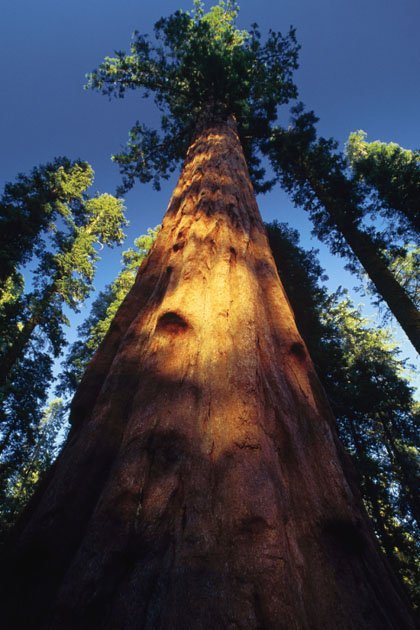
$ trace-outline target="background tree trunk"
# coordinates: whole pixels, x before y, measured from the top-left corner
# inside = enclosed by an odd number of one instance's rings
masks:
[[[208,126],[193,141],[157,240],[84,377],[73,404],[73,428],[63,452],[16,529],[9,559],[18,578],[7,577],[14,620],[23,627],[150,629],[359,629],[414,628],[405,600],[379,552],[337,439],[333,420],[279,280],[267,242],[233,121]]]
[[[320,183],[309,174],[309,170],[306,165],[308,181],[319,200],[326,210],[359,261],[379,294],[384,299],[392,313],[409,339],[416,351],[420,354],[420,313],[413,301],[392,273],[387,263],[369,233],[360,228],[353,222],[351,213],[346,214],[345,206],[334,200]]]
[[[9,379],[12,371],[17,362],[22,358],[25,349],[31,339],[34,331],[43,320],[45,321],[45,315],[50,301],[52,297],[57,290],[55,282],[45,289],[44,294],[40,300],[32,306],[31,313],[23,324],[21,329],[17,331],[14,339],[12,343],[5,351],[1,357],[0,384],[0,388],[4,387]]]

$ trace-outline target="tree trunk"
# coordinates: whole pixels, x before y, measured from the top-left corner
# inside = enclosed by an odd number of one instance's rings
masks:
[[[31,315],[24,323],[22,327],[18,332],[13,342],[1,357],[0,384],[0,388],[4,387],[9,379],[12,371],[17,362],[22,358],[25,349],[32,337],[34,331],[37,327],[45,318],[45,311],[49,304],[50,299],[56,292],[56,287],[55,282],[46,288],[42,297],[34,306]]]
[[[295,629],[414,629],[406,602],[379,551],[337,438],[333,419],[296,326],[272,259],[233,121],[208,126],[192,144],[156,242],[142,266],[134,286],[84,376],[73,405],[73,427],[64,450],[15,531],[8,562],[14,567],[6,572],[14,621],[19,627],[74,629]]]
[[[394,428],[392,420],[381,417],[380,421],[384,432],[385,442],[391,463],[396,473],[405,489],[408,496],[408,500],[412,514],[417,523],[420,525],[420,513],[419,482],[417,474],[417,468],[413,461],[411,471],[407,461],[407,455],[404,456],[394,437]]]
[[[332,200],[324,187],[311,176],[307,167],[303,166],[309,183],[317,197],[328,213],[368,275],[378,293],[384,300],[417,352],[420,354],[420,313],[411,299],[392,273],[383,257],[378,250],[369,234],[358,227],[352,220],[352,213],[346,213],[346,208]]]
[[[33,332],[38,324],[38,318],[30,316],[32,317],[25,323],[23,328],[18,333],[16,339],[1,358],[0,387],[4,387],[9,379],[11,371],[17,362],[22,356],[24,350],[31,338]]]
[[[358,227],[351,219],[352,214],[345,211],[345,207],[333,201],[321,184],[308,175],[308,181],[319,200],[325,208],[371,280],[378,293],[385,301],[415,349],[420,355],[420,313],[409,296],[393,275],[384,259],[369,234]]]

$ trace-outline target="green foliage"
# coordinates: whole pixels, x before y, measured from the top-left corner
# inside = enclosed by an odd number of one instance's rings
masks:
[[[383,257],[387,262],[390,270],[393,275],[409,297],[416,308],[420,311],[420,248],[411,242],[407,244],[380,250]],[[362,295],[368,295],[371,299],[385,323],[389,322],[390,318],[390,311],[385,307],[381,298],[376,291],[368,276],[359,269],[354,270],[360,281],[360,285],[359,290]]]
[[[73,162],[65,158],[58,158],[52,162],[36,168],[28,175],[20,174],[14,183],[6,184],[0,203],[0,290],[4,290],[4,284],[10,276],[14,274],[18,266],[27,263],[34,252],[42,251],[43,245],[41,234],[51,228],[51,223],[59,217],[67,217],[70,210],[77,221],[83,220],[83,192],[93,183],[93,170],[87,163],[79,161]]]
[[[52,182],[59,180],[66,195],[76,195],[59,202],[61,223],[50,224],[50,231],[46,234],[38,234],[38,264],[32,276],[33,291],[25,295],[22,289],[21,280],[16,271],[7,279],[0,305],[1,340],[0,344],[6,374],[21,356],[34,331],[38,326],[50,343],[54,355],[58,356],[64,343],[62,326],[67,321],[63,311],[64,304],[75,310],[91,291],[96,265],[99,258],[98,247],[122,242],[124,235],[122,228],[125,222],[123,201],[107,194],[89,198],[82,186],[91,186],[93,171],[89,166],[84,172],[78,167],[66,173],[60,165],[53,178],[50,172]]]
[[[147,234],[137,238],[134,243],[135,247],[124,252],[122,261],[123,265],[121,271],[115,280],[99,293],[92,305],[90,314],[78,329],[78,341],[73,343],[63,364],[57,391],[61,394],[69,395],[73,394],[84,372],[89,361],[99,346],[107,331],[119,307],[134,283],[139,268],[155,240],[160,227],[158,226],[153,229],[149,228]]]
[[[35,284],[37,288],[46,286],[45,279],[49,279],[47,286],[54,286],[54,293],[75,310],[90,292],[95,272],[95,264],[100,259],[96,246],[111,245],[122,242],[124,238],[122,227],[126,222],[124,215],[124,206],[122,201],[108,194],[104,194],[84,201],[85,220],[80,226],[69,218],[67,231],[58,230],[52,237],[53,250],[43,254],[40,258],[40,263],[34,275]]]
[[[410,243],[400,248],[398,253],[394,255],[390,263],[390,268],[395,276],[411,298],[414,304],[420,309],[420,247]]]
[[[341,439],[355,463],[365,503],[384,551],[406,585],[414,602],[420,606],[420,595],[416,586],[420,577],[418,525],[420,521],[418,456],[420,451],[419,430],[420,411],[405,377],[404,364],[399,360],[398,352],[385,331],[371,328],[342,291],[330,296],[320,283],[324,276],[313,251],[306,252],[298,246],[298,234],[283,224],[275,223],[267,226],[269,238],[280,276],[295,313],[297,325],[306,343],[334,411]]]
[[[420,416],[404,374],[403,367],[386,333],[367,327],[359,312],[351,306],[349,299],[340,303],[332,302],[329,309],[324,311],[323,318],[327,325],[335,332],[335,349],[340,349],[340,363],[328,374],[327,391],[332,401],[342,440],[355,460],[367,508],[381,543],[392,563],[410,587],[418,605],[420,601],[413,590],[420,575],[420,567],[417,562],[420,540],[418,536],[418,525],[420,518],[418,457],[420,453],[419,430]]]
[[[34,448],[40,449],[40,418],[47,400],[49,386],[53,378],[53,357],[59,356],[65,343],[64,326],[68,321],[64,313],[64,305],[76,310],[92,289],[99,248],[121,242],[124,236],[122,229],[125,222],[123,201],[107,194],[89,197],[85,190],[92,184],[93,172],[90,166],[84,163],[72,164],[63,158],[51,165],[34,169],[30,177],[19,176],[17,184],[6,186],[4,201],[7,197],[9,215],[2,214],[13,243],[18,236],[26,212],[31,229],[19,234],[26,248],[12,260],[7,245],[0,255],[9,262],[11,271],[5,279],[0,297],[0,359],[3,367],[0,376],[0,479],[7,495],[4,500],[14,506],[11,513],[15,514],[20,497],[27,496],[22,488],[21,476]],[[32,277],[32,290],[25,295],[23,277],[16,264],[30,261],[35,268]],[[33,480],[32,472],[26,477]]]
[[[126,151],[114,157],[123,175],[123,191],[131,188],[137,178],[142,182],[153,181],[155,187],[159,188],[161,178],[167,178],[184,157],[194,133],[201,125],[233,115],[237,120],[240,135],[254,182],[258,189],[266,189],[270,182],[264,182],[264,171],[261,167],[258,152],[261,141],[270,133],[271,125],[276,120],[278,107],[296,96],[296,89],[292,81],[292,72],[297,66],[298,48],[293,28],[286,36],[270,31],[266,43],[262,44],[257,25],[253,25],[249,32],[237,29],[234,23],[239,9],[234,2],[220,2],[205,14],[202,3],[196,1],[192,12],[179,11],[155,24],[156,45],[145,35],[134,32],[130,53],[116,52],[114,57],[107,57],[97,70],[88,75],[88,86],[110,96],[123,97],[127,90],[138,89],[145,98],[153,93],[155,102],[162,114],[160,131],[149,129],[139,122],[131,130]]]
[[[411,227],[416,231],[420,231],[420,152],[405,149],[394,143],[386,143],[378,141],[368,143],[365,139],[367,134],[360,130],[349,135],[347,146],[347,157],[356,178],[362,180],[375,193],[376,204],[380,209],[382,215],[394,221],[398,219],[398,231],[402,235]]]

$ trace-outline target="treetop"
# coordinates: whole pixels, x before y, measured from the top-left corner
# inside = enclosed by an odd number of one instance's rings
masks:
[[[89,74],[87,86],[111,97],[123,97],[127,90],[138,89],[144,98],[153,94],[155,103],[162,113],[160,130],[150,129],[140,122],[136,123],[130,133],[127,149],[113,159],[119,163],[123,177],[123,190],[130,190],[137,178],[142,182],[152,181],[157,189],[162,177],[167,178],[184,156],[199,122],[209,124],[232,115],[236,118],[238,129],[254,182],[259,190],[267,187],[258,157],[259,143],[269,134],[272,123],[276,120],[278,107],[298,95],[292,79],[292,71],[297,68],[298,46],[293,28],[285,35],[270,30],[264,44],[256,24],[252,25],[249,31],[239,30],[235,24],[239,8],[235,2],[220,2],[205,13],[202,1],[196,1],[190,12],[177,11],[155,23],[153,41],[146,35],[134,33],[129,54],[118,50],[113,57],[107,57],[97,70]]]

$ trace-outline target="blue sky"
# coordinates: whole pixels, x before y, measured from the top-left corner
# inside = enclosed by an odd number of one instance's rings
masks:
[[[141,100],[134,92],[128,99],[109,102],[106,97],[83,90],[84,76],[116,49],[128,49],[132,31],[150,32],[155,21],[179,8],[189,9],[192,2],[183,0],[155,0],[151,2],[128,0],[3,0],[0,25],[2,97],[0,103],[0,185],[35,166],[60,155],[88,160],[96,171],[95,188],[101,192],[114,192],[120,180],[117,167],[110,161],[110,156],[124,145],[129,129],[137,119],[150,124],[157,120],[151,102]],[[242,29],[257,21],[263,34],[270,28],[286,32],[291,24],[296,27],[298,40],[301,45],[300,66],[296,76],[300,99],[320,117],[319,131],[344,143],[351,131],[364,128],[370,140],[394,141],[408,148],[420,148],[419,106],[420,102],[420,39],[418,32],[420,21],[420,0],[281,0],[242,0],[238,24]],[[264,219],[286,221],[300,231],[302,244],[306,247],[320,247],[322,263],[330,277],[329,286],[333,289],[341,284],[352,289],[358,282],[343,271],[343,260],[334,257],[310,235],[311,227],[304,213],[294,208],[284,193],[279,188],[258,199]],[[139,185],[125,197],[130,224],[125,249],[135,237],[160,222],[175,182],[173,178],[158,194],[149,186]],[[98,269],[97,284],[99,289],[112,280],[118,271],[121,249],[105,252]],[[402,342],[404,354],[415,360],[408,344]],[[86,314],[87,306],[73,321],[80,322]],[[355,302],[368,301],[355,293]],[[373,317],[375,313],[368,305],[365,312]]]

